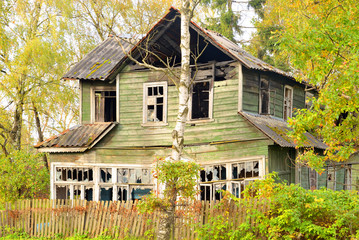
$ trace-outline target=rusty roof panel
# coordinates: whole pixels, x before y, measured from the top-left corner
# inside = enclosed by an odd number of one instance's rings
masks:
[[[287,132],[292,130],[288,126],[286,122],[280,119],[272,117],[273,116],[262,115],[244,112],[240,112],[241,115],[253,125],[262,132],[275,142],[282,147],[295,147],[297,146],[289,136],[287,136]],[[326,149],[327,145],[313,136],[313,135],[307,132],[305,133],[306,141],[304,147],[313,147],[321,149]]]
[[[286,72],[274,67],[267,63],[253,56],[242,49],[236,44],[220,34],[210,30],[198,27],[196,24],[195,26],[201,30],[208,36],[217,43],[219,47],[228,52],[236,58],[245,66],[250,69],[255,69],[263,71],[270,71],[288,77],[292,78],[294,77],[290,74]]]
[[[38,144],[34,147],[39,148],[67,148],[90,147],[94,142],[99,140],[103,137],[103,133],[112,129],[117,123],[100,123],[90,124],[78,125],[63,132],[59,135],[50,138],[41,143]]]
[[[120,39],[116,37],[109,37],[95,48],[82,59],[71,68],[62,78],[69,79],[77,79],[100,80],[104,80],[108,78],[112,71],[116,66],[126,55],[123,51],[121,46],[119,42],[121,43],[125,50],[129,50],[132,45],[129,40]]]

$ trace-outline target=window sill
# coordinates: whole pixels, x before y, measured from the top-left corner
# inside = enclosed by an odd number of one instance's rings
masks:
[[[168,126],[168,123],[160,122],[156,123],[142,123],[141,126],[144,127],[159,127]]]
[[[213,119],[200,119],[196,120],[198,119],[193,120],[189,120],[185,123],[188,125],[192,125],[191,126],[196,124],[207,123],[213,122],[216,120],[212,118]]]

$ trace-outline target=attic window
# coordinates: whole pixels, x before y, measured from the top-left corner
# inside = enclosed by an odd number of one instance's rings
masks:
[[[112,122],[116,121],[116,91],[100,91],[96,90],[94,91],[95,99],[95,111],[94,109],[95,115],[95,122]]]
[[[269,105],[270,107],[270,98],[269,85],[269,81],[266,79],[261,78],[260,81],[260,106],[259,111],[260,109],[260,114],[269,114],[270,112]]]
[[[192,94],[190,102],[191,103],[190,108],[190,116],[191,120],[210,119],[212,118],[212,114],[213,92],[213,81],[211,80],[208,80],[204,81],[194,82],[192,89]]]
[[[167,121],[166,117],[167,107],[167,82],[163,82],[159,83],[145,83],[143,92],[144,96],[143,113],[143,123],[152,125],[159,123],[166,123]]]

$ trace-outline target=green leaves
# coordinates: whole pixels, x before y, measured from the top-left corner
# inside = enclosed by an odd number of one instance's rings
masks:
[[[6,157],[4,156],[0,156],[0,203],[8,202],[12,202],[18,199],[41,198],[48,198],[49,173],[42,163],[42,155],[23,151],[15,151]]]

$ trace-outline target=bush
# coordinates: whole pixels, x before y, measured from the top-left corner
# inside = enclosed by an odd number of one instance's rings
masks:
[[[319,190],[306,190],[299,186],[294,184],[288,185],[284,183],[275,183],[275,175],[268,175],[265,180],[255,182],[248,186],[244,192],[244,199],[232,199],[244,205],[247,203],[247,214],[245,220],[234,230],[227,226],[226,239],[358,239],[359,235],[359,200],[357,192],[353,191],[337,191],[329,190],[324,188]],[[198,232],[203,233],[200,239],[223,239],[223,235],[213,238],[213,232],[223,232],[224,220],[222,216],[209,220],[209,223],[201,227]],[[254,207],[255,206],[268,204],[269,201],[269,206],[268,210],[264,211]],[[258,201],[256,205],[248,204],[254,200]]]
[[[47,199],[49,192],[49,173],[47,169],[43,164],[42,155],[23,151],[15,151],[5,157],[0,155],[0,203],[8,202],[12,202],[19,199],[24,199],[46,197]]]

